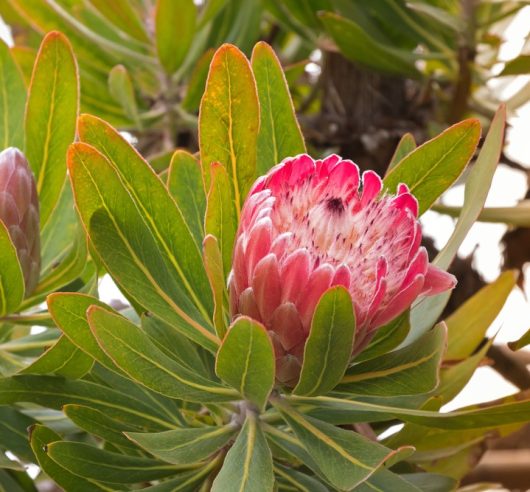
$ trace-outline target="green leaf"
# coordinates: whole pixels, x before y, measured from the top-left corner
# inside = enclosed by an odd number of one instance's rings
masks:
[[[92,358],[104,366],[115,371],[120,371],[113,362],[99,346],[90,329],[86,316],[86,312],[90,306],[95,305],[111,311],[111,308],[94,297],[77,293],[55,293],[47,297],[47,301],[48,309],[56,324],[70,341]]]
[[[174,464],[190,464],[206,459],[229,442],[237,431],[237,427],[231,424],[220,427],[214,427],[188,428],[178,429],[156,433],[151,433],[127,432],[126,434],[129,438],[154,456],[164,461]]]
[[[138,109],[133,84],[128,71],[123,65],[117,65],[110,71],[108,80],[109,92],[114,99],[118,102],[127,117],[134,122],[137,127],[141,128],[142,124],[139,118]]]
[[[463,207],[454,230],[447,243],[434,260],[434,264],[443,269],[447,269],[456,255],[457,251],[470,229],[477,219],[485,203],[502,150],[504,139],[506,116],[506,110],[503,104],[496,113],[477,159],[470,171],[466,181]]]
[[[26,461],[33,461],[34,457],[27,438],[27,428],[36,423],[34,419],[13,408],[5,406],[0,406],[0,448],[11,452],[19,459]]]
[[[158,460],[143,457],[127,456],[97,448],[87,444],[75,442],[57,441],[47,445],[47,455],[62,467],[74,474],[87,479],[96,480],[112,483],[125,484],[143,482],[170,476],[183,469],[174,465],[169,465]]]
[[[183,150],[178,150],[172,155],[167,182],[167,186],[171,195],[182,212],[183,217],[186,222],[198,245],[201,246],[204,235],[204,221],[206,209],[206,198],[203,185],[200,165],[192,154]]]
[[[450,316],[445,320],[448,330],[448,346],[445,359],[463,359],[471,355],[482,341],[487,330],[498,315],[515,285],[517,280],[517,273],[513,271],[506,271],[501,274],[496,281],[484,287],[462,305]]]
[[[262,409],[265,405],[274,385],[275,367],[274,350],[269,336],[264,326],[260,323],[242,315],[230,327],[217,354],[216,367],[216,373],[223,380],[238,390],[242,396]]]
[[[72,144],[69,154],[69,169],[78,209],[92,241],[108,270],[126,292],[156,315],[178,328],[188,337],[214,351],[218,343],[217,337],[201,324],[204,317],[210,323],[210,315],[200,307],[212,297],[200,255],[197,262],[195,253],[197,249],[179,213],[181,230],[179,224],[171,221],[176,216],[170,211],[178,212],[165,187],[145,164],[149,179],[156,180],[162,189],[155,193],[146,180],[134,184],[145,192],[133,191],[145,201],[150,210],[155,206],[156,220],[145,207],[139,209],[117,172],[103,155],[85,143]],[[202,289],[202,275],[206,283],[204,295],[199,297],[198,291]],[[163,213],[159,206],[165,203],[166,196],[168,208]],[[197,270],[186,276],[194,264]],[[135,168],[129,159],[128,167]],[[194,304],[187,296],[194,296]],[[157,200],[147,199],[156,195]]]
[[[439,379],[438,375],[441,359],[445,349],[446,331],[444,325],[439,325],[415,342],[403,348],[374,359],[354,365],[346,373],[335,391],[361,395],[397,396],[426,393],[432,390],[437,386]]]
[[[89,492],[110,491],[114,490],[94,481],[85,479],[70,472],[61,466],[48,455],[48,445],[53,442],[61,440],[60,436],[52,430],[42,425],[36,424],[29,429],[29,434],[31,446],[40,466],[44,472],[65,490],[75,490],[81,492]]]
[[[243,203],[256,174],[256,158],[257,138],[259,127],[259,104],[254,80],[249,62],[237,47],[226,44],[218,49],[211,62],[206,89],[201,104],[199,122],[199,135],[202,171],[206,189],[210,187],[210,167],[213,162],[218,162],[225,166],[230,179],[234,202],[238,218]]]
[[[19,307],[24,297],[25,287],[24,280],[16,249],[11,241],[8,230],[2,221],[0,221],[0,317],[4,316],[13,312]]]
[[[201,488],[200,482],[208,483],[207,480],[207,476],[214,471],[217,466],[219,466],[219,458],[217,458],[212,460],[206,465],[201,468],[196,469],[192,471],[180,473],[174,478],[161,482],[156,485],[152,485],[141,489],[145,492],[195,492]]]
[[[123,433],[125,431],[131,431],[138,430],[137,427],[126,424],[110,417],[100,411],[88,406],[72,404],[66,404],[62,409],[66,416],[79,427],[89,433],[99,437],[108,442],[124,448],[136,450],[138,449],[131,441],[127,439]]]
[[[208,282],[202,263],[200,245],[196,244],[180,210],[172,199],[166,187],[149,165],[128,142],[126,142],[116,130],[98,118],[88,115],[82,115],[79,119],[78,131],[81,140],[94,147],[105,156],[118,173],[122,181],[147,225],[149,233],[156,241],[161,256],[167,257],[168,269],[194,302],[207,321],[211,319],[212,303]]]
[[[193,112],[197,111],[199,108],[201,99],[205,89],[210,64],[215,52],[213,48],[207,50],[203,53],[195,64],[188,83],[186,94],[182,102],[182,106],[186,111]],[[208,6],[213,2],[208,2],[207,6]]]
[[[503,70],[498,76],[504,76],[525,75],[530,73],[530,55],[519,55],[519,56],[507,62]]]
[[[400,182],[408,185],[412,194],[417,198],[419,205],[419,215],[425,212],[444,191],[458,178],[473,155],[477,146],[480,136],[480,123],[474,119],[468,119],[450,127],[438,136],[422,145],[404,158],[387,175],[384,179],[384,188],[394,194]]]
[[[387,353],[393,350],[403,342],[410,330],[410,311],[408,310],[382,327],[378,328],[375,336],[366,349],[365,349],[353,359],[356,363],[371,359]]]
[[[158,0],[156,5],[155,16],[155,32],[157,52],[161,64],[168,74],[172,74],[180,67],[188,53],[194,37],[196,21],[197,11],[193,0]]]
[[[251,60],[252,68],[256,82],[260,106],[260,126],[257,143],[257,175],[264,175],[275,165],[281,162],[284,158],[297,155],[306,152],[305,143],[297,119],[285,77],[279,61],[272,48],[266,42],[260,42],[254,47]]]
[[[477,220],[481,222],[496,223],[503,223],[517,227],[530,227],[530,200],[524,200],[518,201],[518,204],[510,207],[487,207],[482,210]],[[432,209],[438,212],[447,214],[453,217],[459,217],[463,208],[459,207],[440,205],[435,205]]]
[[[203,375],[207,375],[207,371],[204,364],[204,361],[199,352],[198,346],[169,325],[161,320],[147,313],[143,313],[141,317],[141,325],[142,329],[160,349],[164,351],[168,356],[173,358],[178,362]]]
[[[44,38],[36,59],[29,91],[25,119],[26,156],[35,175],[40,204],[41,228],[46,224],[59,199],[66,177],[66,154],[68,146],[74,141],[78,108],[79,88],[77,65],[69,42],[64,35],[58,32],[51,32]]]
[[[274,471],[276,476],[281,478],[290,485],[296,487],[296,490],[300,490],[304,492],[329,492],[329,489],[314,477],[307,474],[279,464],[274,464]]]
[[[24,136],[23,129],[24,111],[26,100],[26,88],[22,74],[15,61],[8,47],[4,42],[0,40],[0,146],[1,149],[5,149],[11,146],[19,148],[23,148]]]
[[[520,349],[525,347],[530,344],[530,328],[522,337],[515,341],[509,342],[508,345],[513,351],[516,351]]]
[[[230,179],[225,167],[218,163],[211,164],[211,176],[210,187],[207,198],[207,204],[205,220],[205,230],[206,234],[212,235],[217,239],[223,262],[224,277],[226,280],[231,269],[234,243],[237,230],[237,217],[235,208],[233,206],[233,200],[230,186]]]
[[[343,286],[335,286],[327,290],[319,300],[314,313],[308,338],[305,345],[303,363],[299,381],[293,392],[299,395],[316,396],[326,393],[334,388],[341,380],[347,368],[351,358],[355,329],[355,317],[351,297],[348,291]]]
[[[50,374],[54,373],[58,375],[73,379],[78,379],[87,373],[91,368],[93,364],[93,359],[71,342],[64,334],[53,346],[48,349],[37,359],[20,372],[23,374]]]
[[[17,402],[28,402],[60,410],[63,405],[71,403],[85,405],[98,410],[113,418],[125,423],[155,431],[175,427],[158,416],[152,407],[130,396],[102,385],[82,380],[69,380],[52,376],[18,375],[7,378],[0,379],[0,404],[9,404]]]
[[[391,170],[397,165],[409,154],[416,149],[417,145],[413,135],[410,133],[405,133],[400,140],[392,157],[387,169],[387,174]]]
[[[406,422],[416,423],[424,426],[445,429],[475,429],[493,427],[501,425],[523,422],[527,421],[530,408],[530,400],[523,400],[473,409],[442,413],[383,405],[369,402],[321,396],[318,400],[318,410],[310,413],[328,419],[332,419],[335,424],[347,424],[358,421],[356,417],[360,414],[364,415],[362,421],[371,421],[375,420],[397,418]],[[291,402],[302,405],[315,405],[316,401],[308,398],[293,396],[285,397]]]
[[[242,428],[234,444],[226,455],[223,466],[214,481],[212,487],[212,492],[229,492],[233,491],[246,492],[272,492],[274,485],[274,478],[271,452],[255,415],[249,412]]]
[[[87,312],[87,317],[92,331],[103,349],[121,369],[137,382],[154,391],[171,398],[202,402],[229,401],[237,398],[237,393],[195,373],[166,355],[136,326],[121,316],[109,312],[97,306],[91,306]]]
[[[142,42],[148,42],[149,38],[145,30],[145,28],[137,12],[129,0],[113,0],[111,3],[106,0],[89,0],[92,5],[107,19],[125,33]]]
[[[346,58],[370,68],[387,73],[416,78],[420,75],[415,65],[416,58],[411,51],[397,48],[388,44],[384,44],[373,38],[354,21],[331,12],[324,12],[319,15],[326,30]]]
[[[384,492],[390,490],[393,492],[446,492],[454,489],[456,481],[448,477],[441,475],[426,473],[400,474],[394,473],[388,470],[380,470],[373,475],[363,484],[354,490],[361,492]]]
[[[225,317],[225,311],[228,311],[228,306],[226,284],[226,279],[223,268],[223,262],[217,239],[211,235],[207,235],[203,244],[203,259],[205,267],[211,286],[214,298],[214,311],[213,322],[218,336],[221,340],[225,336],[227,327]]]
[[[352,431],[348,431],[307,416],[302,415],[283,403],[273,402],[277,405],[283,417],[327,479],[331,483],[340,490],[351,490],[362,483],[388,460],[397,453]]]

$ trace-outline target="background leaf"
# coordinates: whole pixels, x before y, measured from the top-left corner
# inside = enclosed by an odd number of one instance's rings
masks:
[[[14,245],[11,241],[9,233],[4,223],[0,220],[0,313],[0,317],[13,312],[18,308],[24,297],[25,287],[22,271]]]

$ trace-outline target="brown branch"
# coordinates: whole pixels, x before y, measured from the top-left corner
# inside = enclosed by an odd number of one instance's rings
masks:
[[[487,352],[487,356],[492,359],[494,363],[492,367],[502,376],[521,390],[530,389],[530,373],[527,368],[525,361],[520,358],[518,353],[513,352],[504,346],[496,345],[492,345]]]

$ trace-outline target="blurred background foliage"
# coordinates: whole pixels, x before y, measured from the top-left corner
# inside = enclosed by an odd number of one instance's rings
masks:
[[[401,137],[406,133],[409,150],[463,118],[479,117],[486,131],[499,102],[499,91],[491,88],[514,76],[530,73],[530,47],[528,41],[518,57],[507,63],[499,63],[499,51],[503,41],[503,30],[529,1],[456,0],[206,0],[109,0],[4,0],[0,2],[0,15],[9,27],[15,44],[9,48],[28,86],[41,38],[52,29],[63,32],[71,42],[79,65],[81,95],[80,110],[101,117],[125,133],[158,173],[165,173],[176,148],[198,151],[197,131],[199,106],[213,53],[223,43],[234,43],[249,57],[256,42],[262,39],[273,46],[281,61],[309,152],[316,156],[337,152],[356,161],[362,169],[371,168],[383,175]],[[54,283],[54,275],[25,302],[28,307],[44,299],[46,293],[56,288],[94,292],[97,277],[92,262],[85,266],[84,237],[72,214],[60,223],[51,221],[43,232],[43,276],[57,268],[56,251],[63,251],[60,280]],[[491,220],[516,224],[505,237],[505,266],[519,269],[530,259],[528,210],[521,216],[518,209],[499,211]],[[521,390],[530,389],[530,377],[524,363],[502,348],[492,346],[486,351],[496,368]],[[445,314],[450,313],[485,284],[468,259],[459,258],[450,269],[461,280]],[[530,99],[530,81],[505,100],[508,115]],[[528,431],[516,440],[499,446],[518,447],[529,436]],[[503,155],[501,162],[526,172],[524,167]],[[72,199],[66,191],[60,205],[67,209]],[[37,348],[49,342],[45,333]],[[9,372],[9,362],[3,361],[4,372]],[[430,243],[431,256],[436,252]]]

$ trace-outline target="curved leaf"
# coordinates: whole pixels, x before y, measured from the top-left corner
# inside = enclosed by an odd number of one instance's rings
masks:
[[[4,223],[0,220],[0,317],[4,316],[13,312],[18,308],[24,298],[25,286],[22,271],[15,247],[11,241],[9,233]]]

